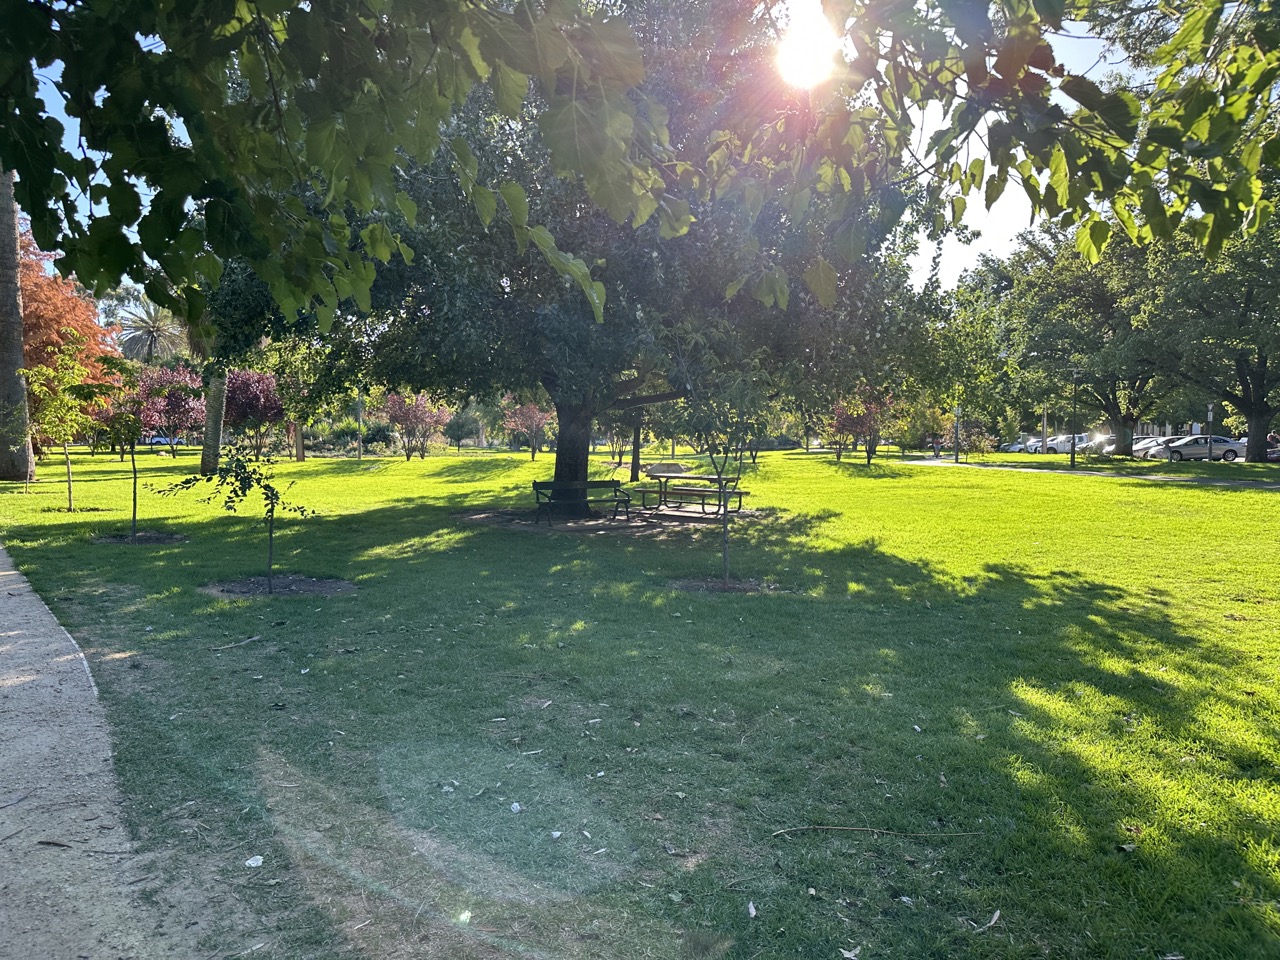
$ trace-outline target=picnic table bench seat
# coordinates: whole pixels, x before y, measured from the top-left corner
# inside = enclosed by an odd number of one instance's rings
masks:
[[[605,480],[567,481],[533,481],[536,504],[535,524],[545,516],[549,526],[558,505],[576,503],[611,505],[613,519],[617,518],[620,508],[629,520],[631,496],[617,479]],[[580,496],[564,496],[568,493],[578,493]]]

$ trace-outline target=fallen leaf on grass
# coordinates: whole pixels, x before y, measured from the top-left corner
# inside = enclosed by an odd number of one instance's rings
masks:
[[[747,906],[748,917],[755,918],[757,915],[757,910],[753,902],[749,902]]]
[[[845,960],[857,960],[860,956],[861,948],[860,946],[850,950],[839,948],[841,957]]]
[[[996,910],[992,917],[984,926],[977,928],[975,932],[982,933],[992,928],[998,921],[1000,917],[1000,911]]]
[[[1132,843],[1127,843],[1125,844],[1118,844],[1116,848],[1118,852],[1131,853],[1135,852],[1136,848],[1136,844]]]

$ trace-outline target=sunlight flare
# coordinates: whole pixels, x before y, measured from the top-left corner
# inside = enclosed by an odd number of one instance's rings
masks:
[[[791,19],[778,45],[776,62],[779,73],[785,82],[794,87],[807,89],[817,86],[830,78],[834,70],[834,60],[842,42],[824,15],[817,0],[796,0],[791,5]]]

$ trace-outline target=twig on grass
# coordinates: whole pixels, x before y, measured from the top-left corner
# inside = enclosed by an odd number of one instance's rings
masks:
[[[245,640],[223,646],[208,648],[212,651],[221,651],[245,645],[261,638],[261,635],[255,635]]]
[[[809,825],[782,829],[770,834],[774,837],[798,832],[811,831],[834,831],[871,833],[905,837],[952,837],[975,836],[982,835],[978,832],[958,832],[908,833],[870,827]]]

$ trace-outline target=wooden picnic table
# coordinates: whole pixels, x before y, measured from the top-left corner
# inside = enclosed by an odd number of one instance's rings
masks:
[[[723,505],[728,511],[740,510],[745,492],[737,488],[738,478],[734,476],[721,476],[714,474],[699,474],[682,472],[651,471],[647,476],[658,483],[658,490],[640,490],[643,506],[647,507],[649,495],[656,495],[657,507],[682,506],[697,503],[702,511],[706,514],[708,501],[714,505],[713,513],[718,513]],[[706,485],[705,487],[683,486],[686,481]],[[731,500],[736,500],[736,507],[731,506]],[[677,481],[677,485],[672,486],[672,481]]]

